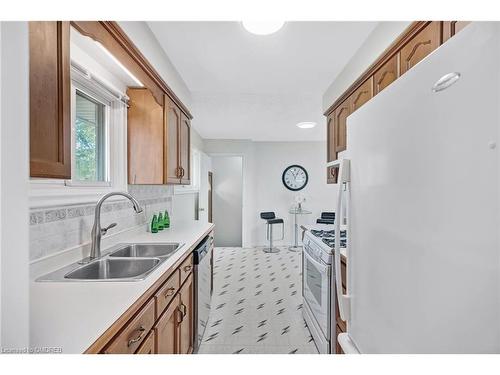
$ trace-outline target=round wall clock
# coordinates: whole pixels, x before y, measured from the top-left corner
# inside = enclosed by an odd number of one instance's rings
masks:
[[[282,181],[286,188],[293,191],[298,191],[302,189],[307,185],[308,181],[308,175],[306,170],[302,166],[298,165],[291,165],[285,169],[282,175]]]

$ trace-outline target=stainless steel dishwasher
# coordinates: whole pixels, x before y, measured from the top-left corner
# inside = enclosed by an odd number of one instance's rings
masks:
[[[212,262],[213,246],[213,238],[208,236],[194,249],[194,281],[195,299],[194,322],[194,335],[195,339],[194,346],[194,352],[196,353],[200,345],[208,322],[211,304],[211,300],[213,287],[213,266]]]

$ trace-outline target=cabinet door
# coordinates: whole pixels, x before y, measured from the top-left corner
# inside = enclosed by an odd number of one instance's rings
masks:
[[[471,23],[469,22],[471,21],[443,21],[443,42],[447,41],[450,38],[460,31],[466,26]]]
[[[71,179],[71,142],[70,87],[70,22],[56,22],[29,22],[29,74],[30,108],[30,177],[37,177]]]
[[[131,88],[126,91],[130,99],[128,113],[128,130],[127,134],[128,140],[128,180],[129,184],[163,184],[163,140],[164,136],[163,123],[163,108],[156,100],[150,91],[145,88]]]
[[[193,275],[191,274],[186,280],[180,291],[180,303],[179,307],[182,314],[182,320],[179,329],[179,343],[180,347],[179,354],[187,354],[193,352],[194,332],[194,294]]]
[[[416,35],[400,50],[401,74],[403,74],[414,66],[439,46],[441,38],[441,31],[440,22],[436,21],[430,23]]]
[[[177,105],[166,96],[165,95],[166,110],[164,115],[165,119],[166,139],[165,137],[166,157],[165,164],[166,184],[179,184],[181,180],[179,146],[179,135],[181,120],[181,112]]]
[[[335,147],[334,151],[337,153],[345,150],[347,142],[346,135],[346,124],[347,118],[350,113],[350,96],[340,105],[336,108],[334,118],[334,143]]]
[[[363,83],[351,96],[351,113],[355,112],[358,109],[367,102],[373,97],[373,77],[371,77]]]
[[[156,331],[152,330],[145,339],[135,354],[156,354],[155,345],[155,332]]]
[[[376,95],[393,82],[399,77],[398,54],[397,54],[392,57],[386,62],[375,72],[374,77],[374,95]]]
[[[179,146],[180,144],[180,157],[181,179],[181,184],[190,184],[190,120],[182,112],[181,116],[180,137]]]
[[[155,333],[156,347],[156,354],[173,354],[178,353],[178,325],[182,318],[179,306],[180,298],[178,294],[171,302],[169,306],[159,319],[154,329]]]
[[[334,126],[334,112],[327,116],[327,161],[329,162],[337,159],[337,155],[335,149]],[[336,183],[337,179],[336,178],[336,169],[332,167],[327,167],[327,183]]]

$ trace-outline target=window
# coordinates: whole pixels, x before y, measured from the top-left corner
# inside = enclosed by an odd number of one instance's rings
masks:
[[[74,136],[72,172],[73,180],[80,181],[107,181],[107,167],[106,163],[107,143],[107,113],[110,107],[77,89],[75,94],[74,119]]]
[[[72,180],[65,180],[32,178],[30,186],[30,204],[32,208],[69,204],[76,204],[94,202],[103,195],[112,191],[127,191],[126,148],[126,132],[127,106],[124,100],[125,95],[92,75],[76,66],[72,62],[71,81],[72,154]]]

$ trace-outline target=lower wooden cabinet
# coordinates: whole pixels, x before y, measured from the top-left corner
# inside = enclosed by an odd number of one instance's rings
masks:
[[[171,302],[169,306],[158,321],[154,329],[156,342],[156,353],[161,354],[173,354],[178,353],[178,325],[181,321],[181,312],[179,308],[180,297],[178,294]]]
[[[179,354],[187,354],[192,353],[194,340],[194,286],[192,273],[186,281],[180,292],[180,303],[179,307],[182,314],[182,319],[179,325]]]
[[[168,270],[97,340],[84,353],[121,354],[192,354],[194,347],[195,292],[193,278],[193,254],[189,253],[181,258]],[[208,236],[213,247],[213,224],[191,247],[188,251],[191,252],[202,240]]]

